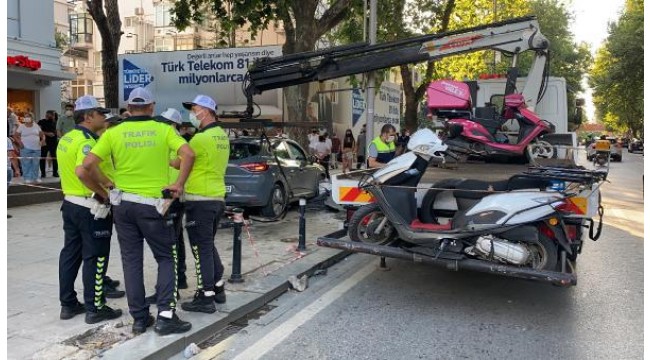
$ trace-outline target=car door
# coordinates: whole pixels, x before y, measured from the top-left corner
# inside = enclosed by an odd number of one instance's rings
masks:
[[[290,152],[293,159],[298,167],[296,174],[294,191],[296,196],[299,194],[305,196],[314,195],[313,192],[318,187],[319,175],[317,169],[309,160],[305,152],[298,144],[291,141],[286,141],[286,145]]]
[[[299,180],[295,179],[298,177],[300,166],[298,162],[294,160],[288,146],[285,141],[279,140],[273,143],[274,154],[278,158],[279,164],[283,169],[277,169],[276,177],[280,179],[283,177],[282,172],[286,178],[287,185],[291,188],[287,189],[287,194],[297,195],[295,193],[297,186],[296,182]]]

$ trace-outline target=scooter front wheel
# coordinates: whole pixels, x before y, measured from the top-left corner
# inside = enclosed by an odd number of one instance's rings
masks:
[[[351,240],[357,242],[361,242],[380,245],[386,244],[394,240],[396,231],[381,210],[378,204],[374,203],[363,206],[356,210],[350,220],[348,227],[348,234]]]

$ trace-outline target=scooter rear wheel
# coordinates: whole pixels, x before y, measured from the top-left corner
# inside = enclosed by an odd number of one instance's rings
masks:
[[[360,207],[353,215],[350,220],[348,227],[348,234],[351,240],[357,242],[382,245],[394,241],[395,229],[386,218],[378,204],[374,203]],[[386,220],[379,232],[375,233],[377,229],[385,219]]]
[[[538,237],[538,244],[528,244],[531,254],[531,258],[529,264],[534,270],[544,270],[555,271],[558,263],[558,256],[557,245],[548,237],[540,233]]]

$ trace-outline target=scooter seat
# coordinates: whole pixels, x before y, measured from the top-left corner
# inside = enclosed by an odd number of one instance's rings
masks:
[[[410,227],[413,229],[418,230],[441,231],[447,230],[451,230],[452,226],[452,225],[451,221],[445,224],[441,224],[423,223],[418,219],[416,219],[411,222]]]
[[[491,191],[505,191],[525,189],[540,189],[549,186],[549,180],[532,179],[518,178],[520,179],[490,181],[470,179],[465,180],[457,184],[453,195],[458,198],[476,199],[480,199],[491,193]],[[462,191],[464,190],[477,190],[475,191]]]

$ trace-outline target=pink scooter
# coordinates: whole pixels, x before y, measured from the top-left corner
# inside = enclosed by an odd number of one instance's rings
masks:
[[[540,119],[535,113],[527,109],[522,95],[516,93],[505,96],[505,110],[503,116],[495,116],[491,118],[478,118],[473,116],[471,109],[471,98],[469,86],[462,82],[447,80],[439,80],[431,83],[427,90],[429,110],[440,117],[447,119],[448,131],[448,136],[444,143],[453,151],[460,154],[479,156],[487,158],[495,156],[522,157],[528,145],[533,145],[532,150],[533,156],[549,158],[553,156],[553,146],[549,143],[540,139],[541,135],[554,133],[554,125],[545,120]],[[515,119],[519,124],[519,132],[517,143],[513,144],[509,143],[506,136],[499,137],[498,131],[506,120]]]

